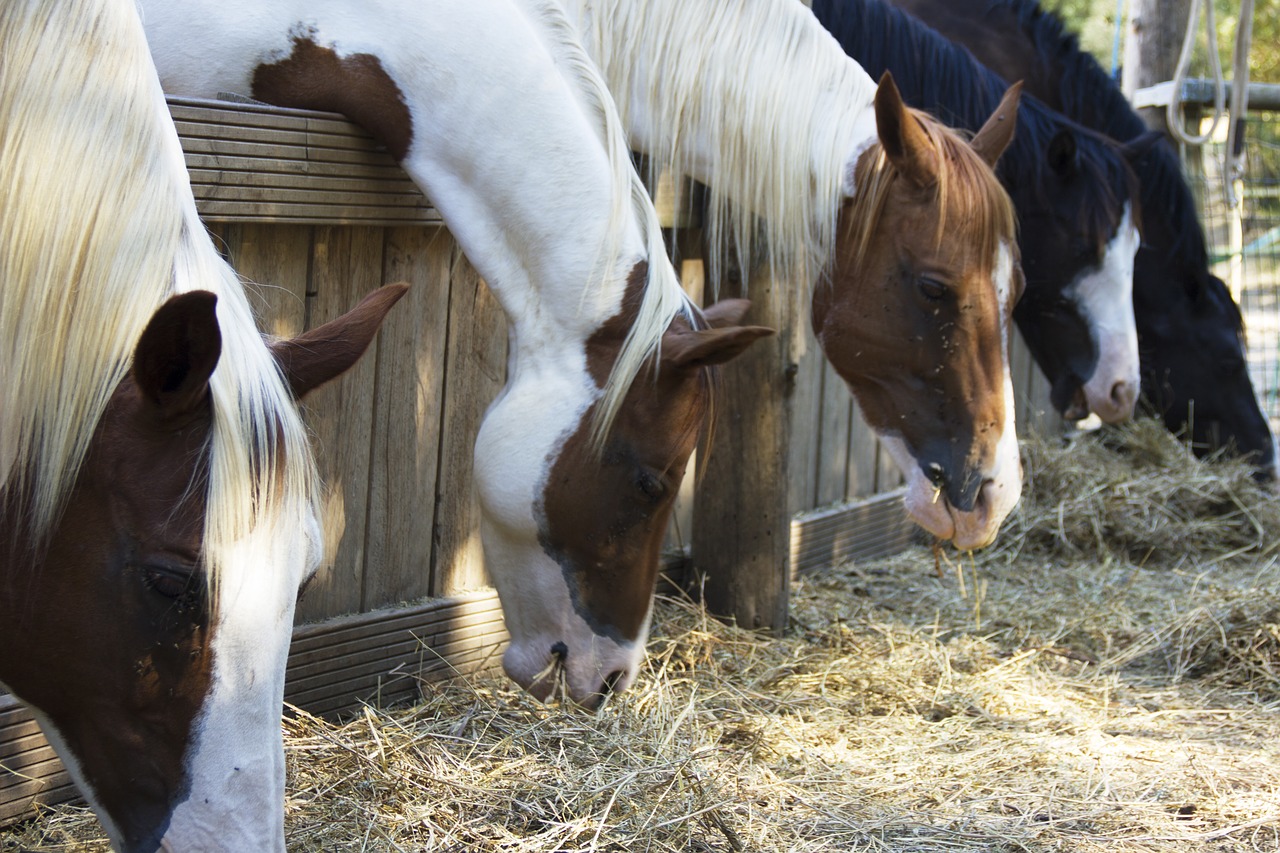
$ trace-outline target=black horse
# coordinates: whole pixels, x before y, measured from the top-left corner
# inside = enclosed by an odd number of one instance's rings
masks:
[[[1032,354],[1052,384],[1051,401],[1068,418],[1083,418],[1091,409],[1110,422],[1129,418],[1138,394],[1138,359],[1131,290],[1133,254],[1137,246],[1136,178],[1127,160],[1134,152],[1049,110],[1035,99],[1023,97],[1014,140],[996,169],[1018,212],[1026,291],[1014,315]],[[813,13],[873,78],[890,69],[906,101],[953,125],[976,130],[992,111],[1008,84],[964,51],[905,13],[876,0],[814,0]]]
[[[1106,72],[1055,15],[1042,9],[1035,0],[892,0],[960,44],[1001,75],[1023,80],[1028,91],[1082,124],[1129,143],[1139,154],[1132,162],[1140,181],[1144,241],[1135,261],[1134,298],[1141,359],[1143,396],[1172,432],[1188,432],[1199,455],[1225,448],[1254,459],[1260,480],[1274,477],[1275,442],[1249,377],[1243,350],[1243,326],[1240,311],[1223,282],[1210,272],[1205,237],[1197,216],[1197,208],[1174,147],[1147,127]]]

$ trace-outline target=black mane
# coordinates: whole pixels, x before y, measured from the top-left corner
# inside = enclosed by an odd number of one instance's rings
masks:
[[[980,63],[970,53],[906,13],[877,0],[813,0],[813,12],[844,48],[874,79],[889,68],[907,104],[924,109],[948,125],[976,131],[992,113],[1009,84]],[[1012,142],[998,163],[997,173],[1019,209],[1026,203],[1041,205],[1052,203],[1046,196],[1047,149],[1058,131],[1071,130],[1077,144],[1079,166],[1090,185],[1098,188],[1100,197],[1087,206],[1091,219],[1084,224],[1091,240],[1105,244],[1120,207],[1133,194],[1133,174],[1115,142],[1054,112],[1038,100],[1024,93],[1018,115],[1018,126]]]
[[[1118,140],[1131,142],[1149,131],[1114,81],[1091,54],[1081,48],[1078,39],[1057,15],[1042,8],[1037,0],[990,0],[989,9],[1003,8],[1014,15],[1019,27],[1034,45],[1039,56],[1054,66],[1059,83],[1059,97],[1065,112],[1087,126]],[[1139,179],[1142,208],[1168,217],[1173,232],[1181,236],[1174,247],[1188,266],[1208,272],[1208,255],[1194,197],[1185,177],[1178,155],[1171,145],[1161,141],[1132,163]],[[1207,283],[1207,275],[1202,278],[1202,286]]]

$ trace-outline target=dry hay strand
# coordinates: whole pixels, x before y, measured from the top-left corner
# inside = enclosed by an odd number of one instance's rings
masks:
[[[1280,688],[1276,687],[1279,580],[1275,514],[1247,480],[1179,462],[1190,486],[1124,453],[1078,441],[1071,449],[1030,448],[1031,501],[999,547],[973,556],[914,549],[889,560],[841,566],[793,584],[791,628],[781,637],[765,637],[722,624],[686,600],[660,600],[646,667],[634,689],[591,714],[536,704],[495,673],[424,686],[423,703],[411,708],[367,708],[339,725],[293,710],[286,719],[288,769],[287,842],[292,851],[480,851],[488,853],[551,851],[798,851],[1176,853],[1280,850]],[[85,812],[59,808],[0,837],[0,850],[100,852],[92,824]],[[1235,530],[1218,535],[1170,510],[1146,540],[1134,538],[1147,522],[1096,520],[1075,537],[1074,513],[1098,506],[1154,517],[1169,494],[1180,509],[1205,496]],[[1030,531],[1031,519],[1050,517],[1055,532]],[[1182,543],[1180,551],[1152,547],[1156,538]],[[1060,468],[1074,485],[1052,481]]]
[[[1146,418],[1124,425],[1082,434],[1065,443],[1034,435],[1023,442],[1024,496],[1001,535],[1000,548],[1018,555],[1023,549],[1071,558],[1120,559],[1142,564],[1175,565],[1189,554],[1225,556],[1280,548],[1275,532],[1280,529],[1280,504],[1273,489],[1262,487],[1252,479],[1252,466],[1243,460],[1221,457],[1200,459],[1155,419]]]

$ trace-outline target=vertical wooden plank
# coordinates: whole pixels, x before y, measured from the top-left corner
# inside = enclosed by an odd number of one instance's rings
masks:
[[[851,434],[852,394],[831,365],[826,364],[823,374],[820,437],[815,496],[817,506],[828,506],[844,499],[847,491]]]
[[[1015,328],[1010,337],[1010,364],[1015,401],[1016,430],[1020,436],[1026,434],[1032,427],[1034,421],[1029,403],[1029,390],[1031,386],[1033,371],[1038,370],[1019,330]]]
[[[247,282],[246,289],[260,329],[265,333],[280,337],[292,337],[304,331],[306,322],[306,302],[312,235],[312,226],[233,223],[220,226],[219,232],[232,266]]]
[[[377,402],[373,427],[363,585],[363,609],[367,610],[431,594],[431,563],[441,431],[441,410],[445,384],[445,352],[448,333],[450,276],[454,248],[452,238],[444,228],[405,227],[386,230],[383,277],[388,282],[403,281],[410,284],[409,292],[388,316],[379,334],[375,390]]]
[[[697,470],[697,451],[695,450],[688,463],[687,474],[682,480],[664,538],[663,553],[685,553],[691,542],[695,476],[691,473]],[[700,306],[704,304],[705,278],[705,268],[702,259],[686,257],[677,264],[682,287],[694,302]],[[668,245],[672,246],[673,254],[677,254],[684,243],[678,236],[668,241]]]
[[[507,349],[507,325],[501,307],[460,250],[454,250],[451,270],[445,391],[442,404],[440,456],[435,503],[432,595],[444,596],[487,584],[480,541],[480,512],[473,479],[473,452],[475,437],[486,409],[505,382]]]
[[[307,398],[306,408],[314,436],[318,467],[324,486],[323,523],[327,556],[298,606],[299,621],[309,621],[362,610],[364,554],[378,343],[376,339],[370,351],[341,380],[322,387]],[[321,226],[315,229],[311,268],[311,289],[308,300],[308,326],[314,327],[333,319],[350,308],[362,297],[382,283],[382,228]]]
[[[791,367],[795,360],[796,282],[776,281],[763,268],[753,275],[747,292],[753,303],[746,322],[775,327],[779,335],[757,343],[722,371],[723,396],[714,445],[702,464],[703,473],[694,508],[694,564],[705,576],[704,592],[707,608],[717,615],[734,618],[744,628],[784,630],[788,614],[790,543],[790,514],[788,510],[788,430],[790,426]]]
[[[790,433],[789,486],[788,508],[791,515],[813,509],[819,505],[816,496],[820,458],[823,376],[826,359],[806,319],[797,335],[802,335],[803,345],[793,365]]]
[[[846,491],[846,499],[852,499],[870,496],[876,492],[876,477],[878,466],[879,444],[874,431],[865,420],[855,399],[852,403],[849,445],[848,485]]]

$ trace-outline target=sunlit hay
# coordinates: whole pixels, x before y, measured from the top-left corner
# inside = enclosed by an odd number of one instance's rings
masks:
[[[1187,543],[1211,543],[1205,552],[1190,546],[1167,564],[1125,559],[1121,552],[1062,552],[1027,544],[1019,530],[1006,530],[999,548],[969,556],[918,548],[888,560],[843,565],[793,583],[790,629],[779,639],[724,626],[687,601],[659,601],[648,661],[635,688],[592,715],[538,704],[495,674],[424,686],[425,700],[414,709],[366,709],[337,725],[291,710],[285,727],[288,764],[287,840],[290,851],[433,851],[499,853],[546,851],[796,851],[1186,853],[1280,850],[1280,655],[1280,556],[1266,546],[1228,556],[1217,540],[1189,535],[1170,520],[1163,534]],[[1052,470],[1100,484],[1137,465],[1080,445],[1028,450],[1037,495],[1073,493],[1049,481]],[[59,809],[0,838],[0,851],[104,851],[106,845],[58,839],[95,837],[87,813]],[[1181,489],[1205,492],[1204,470],[1179,462],[1189,484],[1160,479],[1173,502]],[[1269,543],[1280,537],[1275,519],[1247,500]]]
[[[1022,502],[1006,522],[997,548],[1012,560],[1025,551],[1108,561],[1114,559],[1153,565],[1176,565],[1188,558],[1221,559],[1234,554],[1273,551],[1280,547],[1280,504],[1274,491],[1254,483],[1249,462],[1229,458],[1197,459],[1187,446],[1154,419],[1141,419],[1130,424],[1080,436],[1068,445],[1033,435],[1023,442],[1025,485]]]

